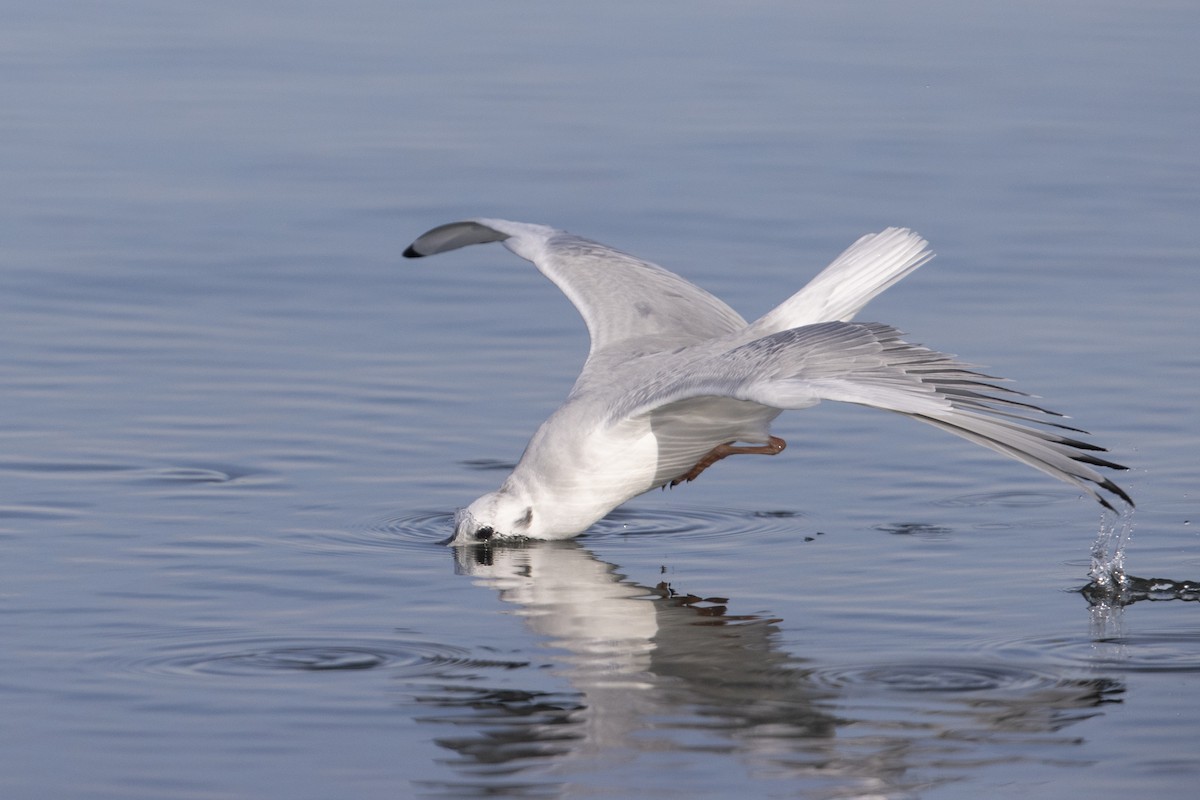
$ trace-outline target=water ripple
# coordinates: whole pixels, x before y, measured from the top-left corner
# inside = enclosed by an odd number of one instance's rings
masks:
[[[117,472],[129,471],[135,469],[133,465],[116,462],[88,460],[84,459],[55,461],[51,460],[15,459],[0,461],[0,471],[31,475],[46,474],[57,476],[68,475],[76,473],[85,474]]]
[[[133,482],[150,486],[166,486],[196,484],[230,484],[234,483],[257,487],[270,486],[279,483],[279,477],[265,472],[235,465],[166,465],[162,466],[137,470]]]
[[[952,536],[954,532],[953,528],[925,523],[891,523],[874,526],[875,530],[895,535],[908,535],[926,539],[943,539]]]
[[[945,507],[979,507],[992,505],[1011,508],[1042,507],[1067,501],[1071,497],[1062,493],[1023,491],[998,491],[993,492],[965,494],[937,501],[933,504]]]
[[[226,483],[234,480],[239,476],[232,472],[213,468],[195,467],[164,467],[156,469],[143,471],[138,482],[149,484],[200,483]]]
[[[343,529],[325,529],[296,532],[292,534],[323,550],[350,547],[380,549],[424,549],[443,545],[453,532],[453,513],[441,511],[411,511],[400,514],[369,519]]]
[[[1036,652],[1044,659],[1070,666],[1081,666],[1123,672],[1150,673],[1200,673],[1200,631],[1187,630],[1183,631],[1148,631],[1107,636],[1071,638],[1048,637],[1027,639],[997,644],[996,648],[1002,651]]]
[[[588,538],[621,535],[685,536],[689,538],[704,539],[732,537],[753,534],[761,535],[774,533],[803,534],[806,541],[812,541],[815,535],[822,535],[805,527],[801,521],[802,515],[798,512],[786,510],[768,510],[750,511],[738,509],[696,508],[664,510],[648,509],[622,509],[618,508],[588,530]]]
[[[458,677],[461,673],[484,668],[514,669],[526,666],[526,662],[499,661],[473,658],[466,649],[432,642],[403,639],[378,640],[344,637],[297,638],[293,637],[267,637],[226,639],[173,643],[153,648],[151,654],[121,666],[132,671],[158,675],[267,677],[284,673],[327,672],[383,669],[407,678]]]
[[[812,675],[814,682],[833,688],[842,689],[853,686],[864,686],[904,692],[967,692],[1016,689],[1023,690],[1054,686],[1061,684],[1061,677],[1016,667],[997,665],[926,663],[919,663],[834,667],[815,670]]]
[[[79,510],[55,506],[22,504],[18,505],[0,504],[0,519],[23,520],[48,520],[73,518],[79,514]]]
[[[589,539],[618,535],[675,535],[696,538],[732,537],[745,534],[796,533],[803,532],[806,541],[811,541],[822,533],[802,529],[800,512],[785,510],[752,511],[729,509],[692,509],[682,510],[618,509],[590,528],[585,535]],[[453,533],[453,514],[445,511],[412,511],[401,514],[371,519],[345,530],[308,532],[309,539],[329,544],[390,548],[425,548],[444,544]]]

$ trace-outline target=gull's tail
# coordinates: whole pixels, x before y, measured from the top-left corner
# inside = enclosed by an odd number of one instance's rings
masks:
[[[822,322],[848,321],[873,298],[931,259],[933,255],[924,239],[913,231],[903,228],[889,228],[881,232],[862,236],[796,294],[752,324],[747,331],[747,338],[752,339],[789,329]]]

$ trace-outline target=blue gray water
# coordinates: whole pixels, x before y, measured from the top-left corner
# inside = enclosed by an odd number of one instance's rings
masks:
[[[1190,2],[962,4],[487,3],[65,2],[9,6],[0,33],[0,790],[4,798],[650,797],[1015,798],[1182,796],[1200,782],[1200,573],[1197,356],[1200,8]],[[662,262],[754,317],[781,301],[859,234],[893,224],[919,229],[940,257],[873,303],[864,315],[1007,376],[1070,415],[1131,468],[1120,480],[1139,502],[1124,560],[1131,582],[1120,600],[1094,596],[1087,576],[1101,512],[1072,488],[906,419],[833,404],[779,418],[785,454],[723,461],[692,485],[635,499],[575,542],[458,553],[442,546],[454,508],[495,487],[572,382],[588,345],[575,311],[540,274],[496,245],[412,263],[399,253],[428,226],[478,214],[554,224]]]

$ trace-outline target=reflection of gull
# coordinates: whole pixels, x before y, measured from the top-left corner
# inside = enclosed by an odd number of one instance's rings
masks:
[[[525,545],[457,549],[456,567],[498,592],[503,601],[513,604],[526,625],[554,648],[554,675],[566,677],[582,697],[572,716],[572,754],[616,758],[636,747],[673,748],[670,738],[655,732],[655,721],[664,722],[699,704],[753,750],[761,746],[769,751],[775,738],[830,737],[834,721],[813,704],[831,692],[808,685],[800,663],[774,646],[771,639],[776,628],[772,620],[728,616],[718,599],[674,595],[666,585],[651,589],[626,581],[611,564],[603,562],[574,542],[530,542]]]
[[[801,779],[828,792],[808,794],[797,788],[786,796],[900,797],[919,787],[960,779],[990,764],[1062,762],[1071,756],[1060,746],[1078,744],[1081,738],[1056,732],[1087,717],[1124,690],[1120,684],[1093,674],[1084,679],[1009,669],[989,656],[965,663],[869,664],[857,669],[822,666],[781,649],[776,620],[727,614],[728,599],[679,595],[663,584],[650,589],[630,581],[575,542],[529,542],[456,549],[456,569],[494,591],[547,647],[535,647],[537,664],[488,676],[481,671],[422,696],[422,701],[443,711],[421,722],[453,727],[435,741],[461,757],[452,764],[466,782],[446,784],[447,796],[498,796],[510,783],[536,796],[535,781],[567,782],[555,796],[583,795],[590,780],[617,794],[632,780],[628,796],[675,796],[679,772],[663,765],[696,764],[700,756],[733,787],[748,777]],[[747,774],[732,777],[722,757],[743,766]],[[958,690],[942,682],[959,676]]]
[[[669,271],[594,242],[541,225],[483,219],[442,225],[422,235],[404,252],[409,258],[430,255],[473,244],[501,241],[556,283],[581,312],[592,338],[589,356],[566,402],[538,429],[518,465],[499,490],[481,497],[457,515],[454,543],[467,543],[499,537],[565,538],[578,534],[618,505],[652,488],[694,479],[716,461],[733,454],[776,454],[786,446],[769,433],[769,424],[782,410],[807,408],[825,399],[856,403],[908,415],[1019,460],[1085,490],[1111,509],[1102,489],[1129,503],[1128,495],[1092,467],[1123,468],[1093,454],[1104,449],[1030,423],[1082,434],[1048,419],[1054,414],[1016,399],[1019,395],[949,356],[906,342],[889,326],[848,322],[870,299],[933,257],[925,241],[911,231],[895,228],[861,238],[796,295],[750,325],[720,300]]]

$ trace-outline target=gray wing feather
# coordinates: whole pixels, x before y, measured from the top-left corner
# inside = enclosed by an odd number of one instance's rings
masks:
[[[617,418],[637,415],[690,397],[711,396],[730,397],[780,409],[805,408],[826,399],[854,403],[907,415],[1018,460],[1087,492],[1111,510],[1110,501],[1096,490],[1101,489],[1132,505],[1129,495],[1093,467],[1121,470],[1125,467],[1093,455],[1104,448],[1058,432],[1086,433],[1055,421],[1062,416],[1023,400],[1027,395],[998,385],[999,379],[985,375],[949,355],[903,341],[899,332],[887,325],[829,322],[779,332],[715,354],[710,354],[667,372],[635,394],[613,415]]]
[[[662,336],[670,341],[669,347],[704,341],[743,329],[746,324],[743,318],[721,300],[668,270],[596,242],[561,232],[549,239],[546,246],[547,258],[534,262],[572,301],[583,317],[591,335],[593,353],[622,341]]]
[[[409,258],[431,255],[474,244],[503,241],[510,250],[528,260],[561,289],[583,317],[591,335],[591,354],[628,340],[639,340],[639,350],[650,352],[690,344],[725,335],[745,328],[745,320],[718,298],[668,270],[602,244],[544,226],[493,219],[479,219],[441,225],[420,236],[403,254]],[[658,336],[661,342],[649,341]]]

